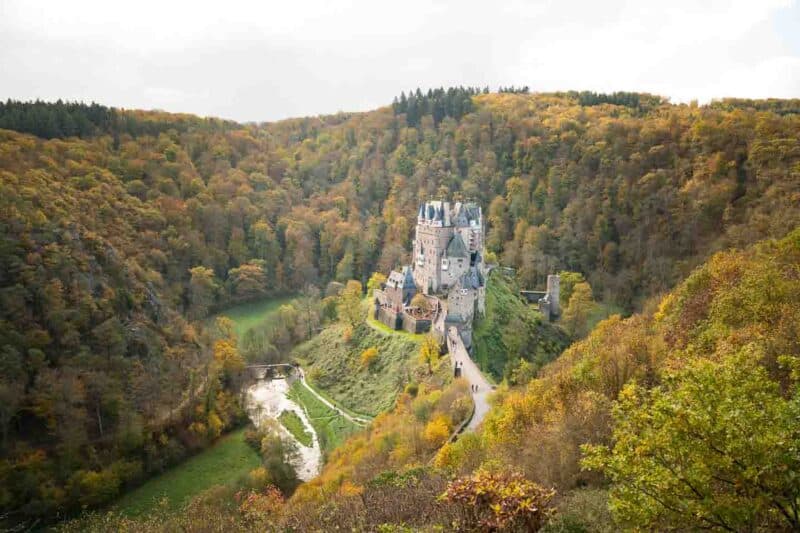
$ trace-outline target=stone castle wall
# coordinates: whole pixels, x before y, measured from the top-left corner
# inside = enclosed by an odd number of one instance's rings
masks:
[[[402,329],[411,333],[418,334],[430,331],[431,327],[431,319],[418,319],[404,313],[402,324]]]

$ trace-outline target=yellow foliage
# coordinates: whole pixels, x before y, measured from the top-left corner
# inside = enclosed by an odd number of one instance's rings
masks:
[[[237,348],[235,339],[223,339],[215,342],[214,347],[214,360],[219,363],[223,370],[228,373],[234,373],[243,370],[245,366],[244,360],[239,353]]]
[[[189,431],[195,435],[199,437],[206,437],[207,428],[205,424],[201,422],[193,422],[189,427]]]
[[[221,335],[227,339],[232,341],[236,340],[235,328],[235,324],[229,317],[225,316],[221,316],[216,319],[215,324],[216,328]]]
[[[419,356],[419,361],[421,365],[427,365],[429,374],[430,372],[431,374],[433,365],[438,361],[439,355],[439,344],[435,337],[431,334],[425,336],[420,347]]]
[[[440,448],[435,457],[434,462],[434,466],[441,469],[452,469],[457,467],[460,458],[452,443],[447,443]]]
[[[370,278],[367,284],[368,294],[370,297],[375,289],[379,289],[381,285],[387,281],[386,275],[380,272],[374,272]]]
[[[208,423],[209,437],[213,439],[218,438],[222,431],[223,423],[215,411],[211,411],[208,416]]]
[[[412,455],[413,451],[408,444],[403,443],[398,445],[390,452],[389,456],[392,463],[398,465],[404,465],[409,459]]]
[[[371,366],[378,357],[379,353],[376,347],[370,347],[363,351],[360,356],[360,362],[362,368],[367,368]]]
[[[357,496],[363,493],[364,490],[362,486],[357,485],[346,479],[339,488],[339,494],[343,496]]]
[[[424,440],[432,447],[437,447],[443,445],[450,435],[451,430],[449,418],[443,414],[438,414],[424,427],[423,436]]]
[[[349,280],[340,294],[337,309],[339,317],[343,322],[351,327],[355,327],[363,320],[364,316],[361,303],[362,293],[362,287],[361,283],[355,280]]]
[[[250,479],[251,484],[256,487],[266,487],[271,481],[270,475],[266,468],[262,466],[250,471],[248,475]]]

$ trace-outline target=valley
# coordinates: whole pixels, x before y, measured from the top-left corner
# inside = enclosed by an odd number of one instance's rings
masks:
[[[800,262],[800,123],[796,100],[719,100],[698,106],[640,93],[533,93],[460,88],[405,92],[391,105],[362,113],[345,113],[260,124],[77,104],[8,101],[0,110],[0,282],[0,500],[2,527],[51,527],[65,531],[377,531],[459,529],[574,531],[701,529],[785,531],[798,528],[797,434]],[[82,125],[75,135],[57,134],[66,117]]]

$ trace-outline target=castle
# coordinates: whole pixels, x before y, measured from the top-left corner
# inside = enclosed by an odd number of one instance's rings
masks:
[[[474,203],[430,201],[421,205],[418,213],[413,250],[413,264],[391,272],[382,288],[374,291],[375,318],[394,329],[403,329],[417,334],[431,330],[442,340],[448,328],[455,327],[468,347],[471,343],[472,323],[475,316],[485,314],[485,288],[486,266],[483,259],[484,229],[481,207]]]

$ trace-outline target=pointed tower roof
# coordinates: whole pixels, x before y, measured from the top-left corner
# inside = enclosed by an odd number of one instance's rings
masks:
[[[468,250],[464,242],[459,233],[455,233],[449,242],[446,250],[446,254],[448,257],[463,258],[467,258],[469,255]]]

